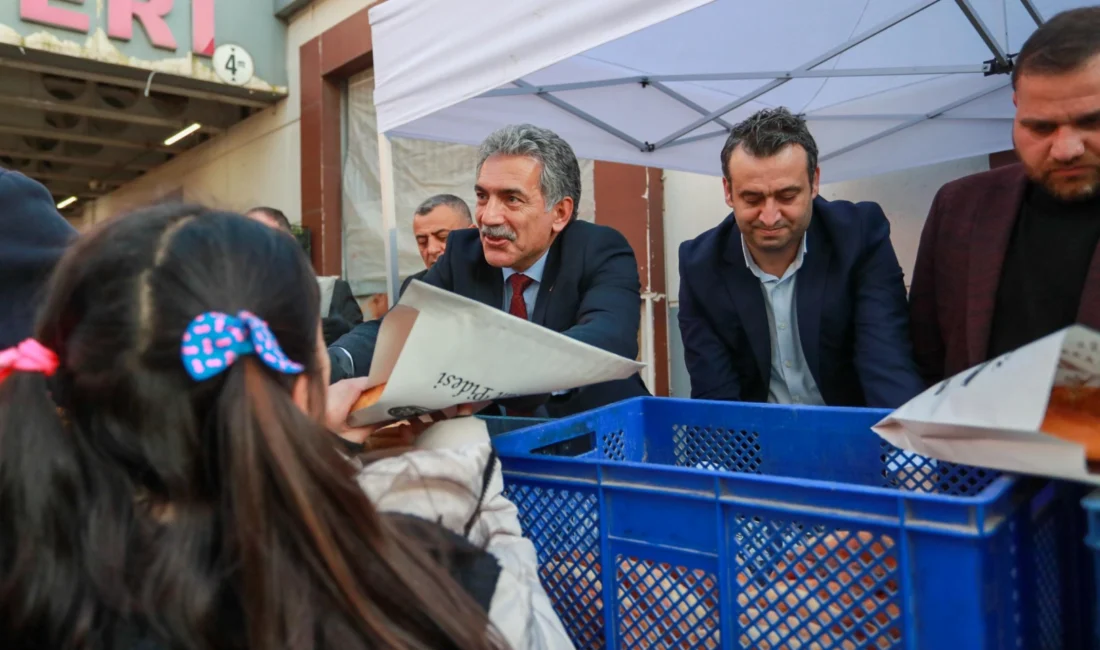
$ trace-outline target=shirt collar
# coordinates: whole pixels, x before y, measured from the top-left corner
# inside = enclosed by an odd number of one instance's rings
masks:
[[[549,250],[547,250],[532,266],[522,273],[536,283],[541,283]],[[503,277],[506,282],[510,276],[518,272],[510,268],[503,268]]]
[[[766,281],[784,279],[792,275],[799,270],[802,265],[805,255],[808,249],[807,245],[808,231],[802,235],[801,245],[795,259],[780,279],[763,271],[756,263],[747,247],[743,234],[741,236],[741,242],[746,265],[754,275],[762,281]]]

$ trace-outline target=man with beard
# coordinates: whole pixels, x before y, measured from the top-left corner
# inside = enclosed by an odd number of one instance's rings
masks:
[[[720,225],[681,246],[679,319],[693,398],[809,405],[897,407],[917,394],[923,388],[911,352],[903,275],[890,240],[888,221],[878,204],[825,200],[819,196],[818,149],[804,119],[783,108],[761,110],[733,128],[721,153],[725,199],[733,211]]]
[[[626,358],[637,358],[640,318],[640,285],[635,255],[625,238],[615,230],[576,219],[581,192],[580,168],[571,146],[554,133],[531,125],[511,125],[494,132],[480,146],[476,186],[476,228],[451,231],[444,252],[423,278],[424,282],[486,304]],[[639,375],[627,379],[602,383],[554,395],[509,400],[501,404],[508,414],[564,416],[648,393]],[[329,348],[333,380],[368,374],[381,321],[363,323]]]
[[[911,322],[916,359],[929,385],[1078,322],[1100,329],[1100,113],[1100,6],[1062,12],[1038,28],[1020,50],[1012,75],[1016,112],[1013,127],[1013,141],[1020,163],[973,175],[947,184],[938,192],[923,231],[911,288]]]

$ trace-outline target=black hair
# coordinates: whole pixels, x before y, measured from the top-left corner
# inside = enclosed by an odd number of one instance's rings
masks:
[[[1038,27],[1025,42],[1015,60],[1012,72],[1012,84],[1015,89],[1021,76],[1029,74],[1046,75],[1056,75],[1072,72],[1080,68],[1089,60],[1100,53],[1100,6],[1090,6],[1065,11],[1057,14]]]
[[[787,108],[779,107],[758,111],[733,127],[721,152],[722,175],[729,182],[729,161],[734,151],[738,146],[742,146],[746,152],[754,157],[769,157],[775,155],[788,146],[799,145],[806,151],[808,174],[812,182],[818,161],[818,149],[815,141],[809,130],[804,117],[792,114]]]

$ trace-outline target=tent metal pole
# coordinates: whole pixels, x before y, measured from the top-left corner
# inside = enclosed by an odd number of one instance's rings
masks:
[[[670,143],[664,147],[665,149],[690,144],[701,141],[728,136],[729,130],[717,130],[695,135],[682,137]]]
[[[545,85],[529,85],[511,88],[497,88],[478,95],[479,98],[484,98],[517,95],[542,94],[552,92],[559,92],[642,83],[648,79],[642,76],[634,76],[632,77],[612,78],[599,80]]]
[[[1042,15],[1037,8],[1032,0],[1021,0],[1021,3],[1037,26],[1041,26],[1045,21]]]
[[[922,0],[904,11],[814,58],[798,68],[798,70],[809,70],[836,57],[926,9],[938,3],[941,0]],[[771,82],[712,112],[650,145],[649,150],[656,150],[710,122],[786,83],[790,78],[775,79]]]
[[[384,249],[386,272],[386,290],[389,306],[395,306],[399,291],[399,273],[396,220],[396,201],[391,141],[386,133],[378,132],[380,176],[380,188],[382,208],[382,221],[384,237]]]
[[[477,96],[483,98],[552,93],[623,85],[686,82],[790,79],[807,78],[829,78],[840,77],[946,75],[955,74],[980,74],[986,72],[986,66],[978,65],[885,67],[881,68],[860,68],[821,70],[756,71],[744,72],[659,75],[627,77],[580,82],[519,87],[497,88]]]
[[[1002,66],[1008,66],[1010,61],[993,34],[970,3],[970,0],[955,0],[957,5],[975,30],[992,53],[996,62]]]
[[[687,107],[702,115],[706,115],[709,111],[705,108],[689,99],[676,91],[671,89],[660,81],[655,82],[649,82],[651,86]],[[721,118],[715,118],[715,122],[727,130],[732,130],[733,126],[729,123]]]
[[[977,92],[938,108],[926,114],[920,115],[884,131],[825,154],[819,158],[819,162],[823,162],[872,143],[928,120],[934,119],[951,110],[1004,88],[1009,83],[1001,83],[994,87]]]
[[[536,93],[536,96],[569,113],[618,138],[636,147],[643,152],[647,149],[645,144],[620,130],[563,100],[546,93]],[[517,78],[513,83],[523,86],[531,86],[526,82]]]
[[[908,76],[933,75],[938,76],[956,74],[980,74],[986,72],[986,67],[980,64],[972,65],[940,66],[920,66],[818,70],[764,71],[754,72],[716,73],[669,75],[652,75],[644,79],[651,83],[668,82],[731,81],[765,79],[835,78],[879,76]]]

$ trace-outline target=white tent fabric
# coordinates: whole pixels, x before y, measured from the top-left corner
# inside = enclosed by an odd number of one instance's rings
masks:
[[[720,175],[719,153],[729,126],[762,107],[782,105],[806,115],[820,150],[823,182],[834,182],[1011,148],[1012,93],[1008,74],[985,74],[1002,70],[1041,20],[1062,10],[1091,3],[1081,0],[390,0],[371,9],[379,131],[392,136],[475,144],[501,125],[525,120],[557,131],[582,157]]]

